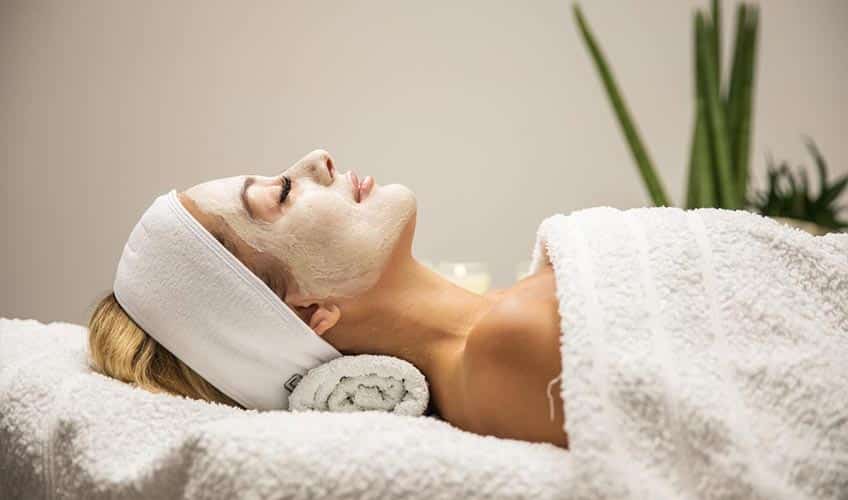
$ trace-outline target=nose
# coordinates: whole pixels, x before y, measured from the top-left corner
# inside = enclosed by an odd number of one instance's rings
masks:
[[[326,150],[318,149],[309,153],[305,159],[307,166],[311,173],[318,177],[323,177],[323,171],[325,171],[329,174],[330,182],[334,180],[336,170],[334,164],[332,157]]]

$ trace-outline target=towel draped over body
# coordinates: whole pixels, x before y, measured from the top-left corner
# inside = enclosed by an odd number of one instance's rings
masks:
[[[532,272],[551,262],[555,271],[561,318],[562,392],[575,482],[570,494],[577,498],[848,498],[848,233],[816,237],[748,212],[711,209],[644,208],[627,210],[599,207],[546,218],[539,228],[531,266]]]

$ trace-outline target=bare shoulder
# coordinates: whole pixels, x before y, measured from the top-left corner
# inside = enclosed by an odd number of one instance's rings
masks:
[[[521,297],[505,296],[480,320],[469,335],[467,348],[470,356],[482,357],[491,362],[508,362],[512,364],[524,361],[532,361],[534,351],[547,346],[540,345],[541,336],[537,333],[548,329],[549,323],[545,317],[543,308],[533,301],[529,301]]]
[[[533,441],[548,441],[563,447],[565,440],[563,427],[562,404],[557,385],[555,405],[559,408],[557,419],[549,420],[549,404],[546,390],[548,382],[561,373],[560,348],[560,324],[553,276],[542,273],[518,284],[501,295],[495,305],[475,326],[467,341],[465,357],[465,372],[467,404],[478,432],[500,436]]]
[[[548,266],[538,274],[524,280],[511,289],[501,291],[497,296],[497,302],[477,324],[470,334],[468,341],[473,354],[486,356],[496,361],[529,362],[537,361],[539,352],[549,352],[552,338],[559,342],[561,321],[558,309],[554,277]]]

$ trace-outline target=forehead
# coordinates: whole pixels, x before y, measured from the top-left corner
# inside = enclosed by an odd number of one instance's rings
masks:
[[[241,199],[241,189],[247,176],[243,175],[210,180],[193,186],[186,190],[186,194],[196,203],[199,209],[209,214],[213,214],[230,216],[237,215],[247,217]]]
[[[187,191],[178,194],[182,203],[192,216],[217,239],[232,253],[237,257],[241,259],[244,254],[244,250],[246,246],[244,241],[233,229],[227,220],[228,218],[219,213],[201,207],[200,204],[190,197]]]
[[[179,200],[186,209],[201,225],[211,233],[216,236],[220,233],[221,219],[202,209],[196,201],[195,199],[190,196],[188,190],[178,193]]]
[[[213,200],[236,199],[239,195],[240,189],[244,182],[246,175],[240,175],[215,179],[203,182],[195,185],[186,190],[186,193],[198,203],[202,203],[208,199]]]
[[[236,233],[228,223],[226,219],[216,214],[211,214],[201,210],[191,197],[185,192],[178,192],[178,198],[182,204],[192,216],[205,228],[233,255],[262,280],[284,300],[288,287],[296,290],[290,271],[283,261],[274,256],[267,253],[257,253]]]

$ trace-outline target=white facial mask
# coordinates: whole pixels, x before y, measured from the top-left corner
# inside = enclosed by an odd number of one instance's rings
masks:
[[[285,172],[292,180],[291,190],[284,205],[277,206],[280,188],[255,184],[250,187],[252,207],[278,211],[274,221],[252,220],[242,206],[240,191],[246,175],[208,181],[185,191],[205,213],[220,215],[245,242],[259,252],[266,252],[287,264],[294,279],[300,296],[316,299],[353,296],[372,287],[380,277],[403,230],[416,210],[416,201],[412,191],[401,185],[375,186],[360,204],[355,201],[350,180],[346,175],[337,173],[332,181],[326,176],[318,174],[299,163]]]

